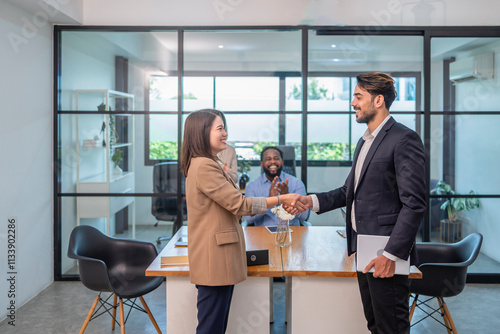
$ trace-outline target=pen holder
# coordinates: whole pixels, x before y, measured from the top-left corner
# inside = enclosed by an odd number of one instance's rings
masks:
[[[287,220],[283,220],[278,217],[278,226],[276,234],[276,244],[281,247],[285,247],[290,245],[292,241],[291,236],[291,230],[289,226],[289,221]]]

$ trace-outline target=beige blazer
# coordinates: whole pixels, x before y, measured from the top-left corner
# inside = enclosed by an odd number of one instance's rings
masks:
[[[188,225],[188,249],[191,283],[211,286],[232,285],[247,279],[246,251],[243,231],[240,222],[241,215],[252,215],[252,199],[243,196],[230,177],[223,170],[219,163],[208,158],[200,157],[192,159],[186,179],[186,194]]]
[[[228,167],[230,170],[228,173],[232,179],[236,184],[238,181],[238,176],[237,169],[238,171],[237,157],[236,153],[235,148],[229,145],[226,145],[226,149],[220,152],[219,152],[218,156],[222,163],[226,163]]]

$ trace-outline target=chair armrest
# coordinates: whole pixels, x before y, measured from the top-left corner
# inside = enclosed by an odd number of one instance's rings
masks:
[[[82,257],[78,258],[80,278],[83,284],[88,288],[95,291],[112,291],[112,288],[106,264],[101,260]]]
[[[113,239],[112,250],[109,255],[110,257],[107,262],[110,271],[114,271],[115,266],[125,265],[129,270],[142,272],[143,275],[148,266],[151,264],[158,254],[156,246],[150,242],[128,239]]]
[[[428,263],[427,264],[423,264],[418,267],[422,272],[422,279],[415,279],[411,281],[410,288],[410,292],[431,296],[449,297],[457,295],[464,289],[467,272],[467,266],[462,266],[452,263],[438,263],[434,264]]]

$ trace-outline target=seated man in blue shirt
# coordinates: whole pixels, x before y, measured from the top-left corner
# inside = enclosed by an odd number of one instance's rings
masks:
[[[287,173],[282,172],[283,166],[283,152],[275,147],[265,147],[261,153],[261,165],[264,173],[246,186],[245,193],[245,197],[261,197],[276,196],[280,194],[284,194],[293,193],[300,194],[305,196],[306,192],[303,182],[297,178]],[[262,226],[274,226],[278,225],[276,216],[269,208],[265,214],[258,214],[252,217],[244,216],[249,225]],[[294,219],[288,223],[292,226],[297,226],[308,218],[309,211],[304,212],[296,215]]]

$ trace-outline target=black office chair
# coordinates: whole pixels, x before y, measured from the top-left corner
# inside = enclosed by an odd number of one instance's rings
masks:
[[[159,221],[173,221],[172,237],[182,227],[183,221],[187,220],[187,212],[185,199],[182,200],[182,216],[178,216],[177,183],[178,173],[177,162],[166,162],[155,164],[153,168],[153,193],[170,195],[170,197],[153,197],[152,202],[151,213],[157,220],[154,226],[158,226]],[[185,179],[181,173],[181,194],[185,193],[184,185]],[[158,245],[164,240],[169,240],[171,237],[160,237],[156,240]]]
[[[276,147],[281,150],[283,153],[283,171],[296,177],[296,164],[295,153],[295,149],[293,146],[279,145]]]
[[[467,269],[476,259],[479,253],[482,242],[482,235],[478,233],[474,233],[469,235],[461,241],[453,244],[433,243],[417,243],[417,249],[419,262],[422,263],[417,267],[422,271],[423,279],[415,279],[410,282],[410,292],[413,299],[410,311],[410,323],[416,306],[424,312],[426,316],[413,324],[412,326],[429,317],[431,317],[447,328],[448,332],[456,334],[457,331],[447,306],[443,298],[455,296],[461,293],[465,286],[467,273]],[[436,297],[439,306],[437,309],[427,303]],[[437,312],[441,313],[444,323],[433,316]],[[420,295],[429,296],[426,300],[420,301],[418,299]]]
[[[119,323],[122,334],[125,334],[125,325],[132,308],[147,313],[158,333],[162,333],[142,296],[156,289],[163,281],[163,277],[146,277],[144,272],[157,255],[157,250],[154,244],[147,242],[125,239],[112,238],[107,236],[91,226],[81,225],[73,229],[70,238],[68,252],[68,257],[78,260],[81,283],[91,290],[99,292],[79,333],[82,334],[90,321],[107,312],[113,318],[111,327],[114,331],[115,323]],[[120,322],[116,318],[117,298],[119,299]],[[124,315],[123,304],[130,307],[126,317]],[[106,299],[101,297],[103,292],[112,292]],[[136,303],[136,297],[141,301],[142,307]],[[108,300],[113,296],[113,305]],[[99,307],[95,309],[99,302]]]
[[[296,177],[296,166],[295,149],[293,146],[279,145],[276,147],[279,148],[283,153],[283,171]],[[302,222],[301,223],[302,226],[312,226],[312,224],[307,221],[309,218],[310,214],[310,210],[309,209],[307,218]]]

